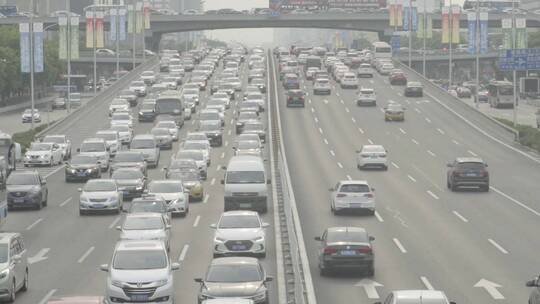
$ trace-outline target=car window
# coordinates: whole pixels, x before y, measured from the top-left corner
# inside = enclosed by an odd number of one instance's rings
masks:
[[[338,231],[334,231],[330,230],[327,234],[327,238],[326,241],[330,243],[337,242],[368,242],[368,238],[367,233],[366,233],[362,231],[344,231],[342,230]]]
[[[117,251],[114,257],[113,264],[113,269],[126,270],[156,269],[161,269],[167,267],[167,257],[164,251],[160,250],[124,250],[120,251]]]
[[[260,228],[260,222],[258,217],[254,215],[228,215],[226,216],[222,216],[219,223],[218,227],[222,229],[247,228]]]
[[[461,162],[456,164],[458,165],[456,166],[458,169],[473,170],[479,170],[484,169],[484,164],[479,162]]]
[[[368,185],[362,184],[345,184],[344,186],[343,184],[339,190],[339,192],[353,193],[361,193],[370,192],[370,189]]]
[[[10,174],[6,182],[7,185],[35,185],[39,184],[39,181],[36,175],[32,174],[21,174],[14,173]]]
[[[249,264],[240,265],[236,264],[231,265],[212,265],[209,269],[206,278],[206,282],[223,282],[230,283],[247,282],[251,282],[262,281],[262,274],[258,266],[259,265]]]

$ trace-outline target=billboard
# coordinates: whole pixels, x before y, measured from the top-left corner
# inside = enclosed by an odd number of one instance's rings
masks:
[[[378,0],[280,0],[269,0],[271,8],[278,5],[285,8],[311,8],[321,7],[334,8],[366,8],[371,7],[375,8],[382,7],[386,7],[386,1]]]

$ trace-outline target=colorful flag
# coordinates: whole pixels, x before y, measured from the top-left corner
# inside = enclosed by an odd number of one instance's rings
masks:
[[[480,53],[484,54],[488,52],[488,12],[480,12]]]
[[[441,26],[442,36],[442,43],[445,44],[450,42],[449,33],[449,11],[450,11],[449,7],[445,6],[446,7],[443,7],[441,12],[442,14],[442,18],[441,22],[442,22]]]
[[[456,5],[452,6],[452,35],[451,33],[452,39],[452,43],[459,44],[460,42],[460,6]]]
[[[87,11],[86,12],[86,48],[93,48],[94,46],[94,12],[89,10]]]
[[[118,18],[118,10],[115,8],[111,8],[109,14],[110,17],[109,22],[110,26],[109,35],[109,40],[112,41],[116,41],[118,37],[118,30],[117,28],[119,16]]]
[[[503,48],[506,49],[513,49],[513,43],[512,38],[513,40],[512,33],[512,19],[508,18],[506,18],[501,20],[503,36]]]
[[[123,8],[119,10],[119,35],[120,41],[124,41],[127,39],[126,30],[126,20],[127,10]]]
[[[403,4],[402,0],[396,0],[396,26],[401,27],[399,26],[403,26]]]
[[[144,29],[149,29],[151,28],[150,21],[151,12],[150,11],[150,5],[147,1],[146,3],[145,1],[143,10],[144,20]]]
[[[71,22],[69,30],[71,35],[70,44],[71,42],[70,49],[70,55],[71,59],[78,59],[79,57],[79,17],[77,16],[72,16],[71,18]]]
[[[58,23],[59,29],[58,33],[59,37],[59,59],[63,60],[67,60],[68,55],[67,57],[68,39],[69,39],[68,34],[68,20],[67,16],[62,15],[58,17]]]
[[[34,47],[34,72],[39,73],[44,71],[44,41],[43,43],[44,38],[43,23],[39,22],[33,23]]]
[[[418,14],[417,7],[414,7],[413,5],[411,12],[411,21],[412,31],[418,31]]]
[[[397,19],[396,4],[396,0],[390,0],[389,5],[389,25],[392,26],[397,26]]]
[[[476,26],[477,22],[476,13],[474,12],[470,12],[467,14],[468,26],[468,51],[471,55],[476,53]]]
[[[403,29],[404,31],[408,31],[410,30],[411,12],[410,7],[406,6],[403,9]]]
[[[526,23],[526,19],[524,18],[516,18],[515,23],[516,21],[516,48],[518,49],[522,49],[527,48],[527,40]]]
[[[29,23],[19,23],[20,41],[20,47],[21,69],[21,73],[30,73],[30,66],[31,62],[30,57],[30,28]]]
[[[424,38],[426,34],[425,29],[424,18],[424,14],[419,11],[418,20],[418,24],[417,37],[420,38]]]
[[[426,27],[425,25],[426,31],[426,38],[432,38],[433,36],[432,16],[430,12],[429,14],[426,15]]]
[[[143,8],[143,4],[142,2],[138,2],[136,3],[135,16],[136,20],[135,21],[135,32],[138,33],[142,33],[143,27],[143,11],[142,13]]]
[[[96,11],[96,48],[103,48],[104,46],[104,14],[102,11],[98,11],[97,13]]]
[[[135,17],[134,6],[132,5],[128,5],[128,33],[133,33],[135,28]]]

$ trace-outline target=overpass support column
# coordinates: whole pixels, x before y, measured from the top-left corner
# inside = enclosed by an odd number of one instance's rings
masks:
[[[159,51],[160,42],[162,37],[162,34],[156,33],[152,33],[151,36],[149,36],[145,37],[146,41],[146,47],[152,51],[157,52]]]
[[[378,36],[378,40],[381,41],[385,41],[389,42],[391,37],[389,36],[385,36],[385,32],[383,31],[379,31],[377,32]]]

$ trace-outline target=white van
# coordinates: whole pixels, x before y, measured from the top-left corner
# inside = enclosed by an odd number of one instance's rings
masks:
[[[262,213],[266,213],[268,208],[267,198],[268,196],[268,189],[267,185],[271,181],[267,177],[263,161],[260,157],[254,156],[233,156],[230,160],[226,170],[224,179],[220,182],[224,185],[224,211],[243,209],[252,210]]]

